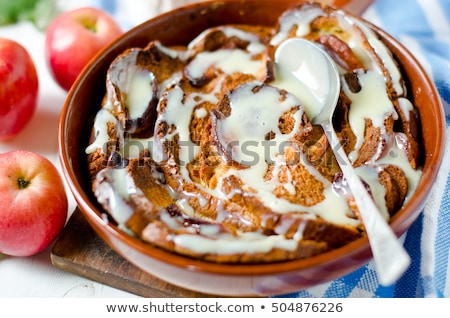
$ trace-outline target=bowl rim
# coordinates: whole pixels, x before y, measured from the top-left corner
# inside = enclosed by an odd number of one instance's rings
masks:
[[[140,28],[171,15],[174,11],[187,10],[197,7],[208,6],[221,1],[206,1],[186,5],[157,16],[127,31],[100,52],[96,56],[85,68],[69,91],[60,115],[58,135],[59,156],[64,176],[73,194],[78,206],[90,224],[93,228],[101,227],[115,238],[136,249],[147,256],[177,267],[189,268],[190,270],[224,275],[235,275],[239,276],[256,275],[267,275],[300,271],[309,268],[332,263],[336,263],[340,260],[362,253],[367,256],[366,262],[371,260],[371,254],[367,238],[363,237],[336,249],[305,259],[292,260],[278,263],[256,264],[226,264],[207,262],[190,258],[163,250],[143,242],[124,233],[114,225],[110,226],[104,222],[98,208],[91,200],[83,186],[73,170],[72,162],[66,142],[69,119],[69,112],[73,98],[77,95],[84,80],[95,67],[96,60],[102,57],[123,39],[133,34]],[[436,113],[436,124],[441,133],[437,135],[423,166],[423,173],[415,194],[405,205],[401,210],[411,210],[410,214],[398,213],[391,219],[391,224],[398,236],[402,234],[410,227],[401,225],[405,223],[411,224],[421,212],[425,200],[428,196],[441,164],[444,152],[445,126],[445,117],[442,103],[434,83],[418,61],[405,46],[389,34],[361,17],[353,16],[368,25],[383,38],[387,40],[392,49],[402,54],[410,61],[412,66],[423,78],[431,97],[437,106]],[[109,238],[100,231],[95,231],[110,245]],[[252,0],[253,3],[261,3],[274,2],[270,0]],[[299,3],[303,1],[285,1],[291,3]],[[239,0],[227,0],[231,2],[243,2]]]

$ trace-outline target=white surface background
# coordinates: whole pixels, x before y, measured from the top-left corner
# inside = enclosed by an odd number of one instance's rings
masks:
[[[60,169],[60,164],[58,154],[58,142],[57,138],[59,117],[66,95],[64,91],[53,81],[45,63],[44,52],[45,35],[29,23],[24,22],[15,25],[0,27],[0,37],[13,39],[24,46],[32,57],[37,69],[39,80],[39,99],[36,112],[31,121],[19,135],[6,142],[0,142],[0,153],[18,149],[28,150],[44,155]],[[136,296],[57,269],[51,263],[50,257],[51,247],[32,257],[20,257],[0,256],[0,297],[134,297]],[[67,192],[69,200],[69,215],[74,210],[76,204],[68,188]]]

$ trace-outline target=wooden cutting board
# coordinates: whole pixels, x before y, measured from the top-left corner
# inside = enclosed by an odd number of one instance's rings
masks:
[[[168,297],[172,298],[187,297],[191,298],[198,297],[215,297],[217,296],[204,294],[181,288],[165,282],[141,270],[121,257],[108,246],[95,232],[88,223],[80,211],[76,209],[69,220],[67,225],[58,238],[53,247],[51,253],[51,260],[53,265],[58,268],[112,287],[120,289],[143,297]]]

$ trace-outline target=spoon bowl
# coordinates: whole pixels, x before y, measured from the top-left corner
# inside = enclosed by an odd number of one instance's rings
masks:
[[[340,88],[340,78],[338,70],[334,62],[328,54],[317,45],[310,41],[300,38],[291,38],[282,42],[275,52],[275,66],[284,69],[284,72],[289,72],[298,80],[298,84],[307,87],[315,99],[316,109],[310,115],[313,124],[322,126],[326,136],[357,205],[366,231],[381,284],[386,286],[392,284],[403,274],[410,264],[410,258],[386,220],[382,215],[357,174],[340,143],[332,124],[332,120],[339,96]]]

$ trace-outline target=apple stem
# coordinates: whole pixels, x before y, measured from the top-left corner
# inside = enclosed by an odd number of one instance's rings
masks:
[[[18,181],[18,185],[19,189],[23,189],[27,188],[30,183],[31,183],[30,181],[23,178],[19,178]]]
[[[97,29],[96,28],[96,22],[95,20],[86,18],[81,21],[85,28],[91,31],[92,32],[96,33]]]

